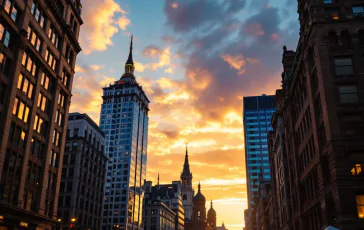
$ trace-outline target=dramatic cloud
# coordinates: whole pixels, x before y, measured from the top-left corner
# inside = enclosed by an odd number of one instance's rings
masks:
[[[118,27],[123,30],[130,24],[130,20],[126,16],[126,12],[113,0],[93,0],[91,4],[83,0],[83,6],[82,17],[84,21],[84,25],[82,25],[82,32],[80,35],[80,42],[84,53],[87,54],[91,53],[93,51],[101,51],[106,50],[108,46],[113,45],[111,38],[119,31]],[[119,15],[119,18],[116,16]]]
[[[287,0],[283,3],[278,0],[163,0],[166,22],[161,22],[167,28],[160,30],[140,24],[133,25],[153,35],[148,42],[135,46],[135,61],[136,78],[150,100],[147,179],[156,182],[158,172],[161,178],[161,183],[170,183],[174,180],[178,180],[183,166],[186,142],[188,142],[190,164],[193,175],[194,188],[201,181],[202,191],[207,199],[213,199],[219,225],[224,221],[228,228],[234,230],[241,229],[243,224],[243,213],[247,205],[243,126],[242,119],[242,98],[249,95],[272,94],[281,84],[281,58],[283,44],[292,48],[296,47],[298,34],[297,18],[294,14],[296,5]],[[83,48],[89,52],[105,50],[112,45],[112,37],[121,29],[123,34],[131,33],[126,30],[131,23],[131,14],[139,13],[132,8],[139,4],[136,0],[122,6],[130,12],[124,10],[113,0],[96,0],[91,4],[84,4],[84,17],[90,18],[90,23],[82,30]],[[99,121],[102,87],[114,82],[121,74],[119,64],[111,64],[104,60],[99,64],[93,59],[87,61],[77,60],[71,111],[87,112],[94,120]],[[120,53],[109,49],[110,58],[120,60]],[[103,13],[101,22],[93,22],[95,15],[95,11]],[[159,35],[160,41],[156,41]]]

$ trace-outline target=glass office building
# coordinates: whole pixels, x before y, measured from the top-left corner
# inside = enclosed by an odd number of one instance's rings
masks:
[[[108,158],[105,188],[105,196],[102,229],[108,230],[115,229],[143,229],[142,222],[142,208],[144,193],[142,186],[146,177],[148,125],[148,110],[149,101],[142,88],[136,81],[134,75],[134,65],[132,57],[132,43],[131,41],[129,57],[125,65],[125,72],[121,78],[113,84],[108,87],[103,88],[103,102],[101,110],[100,127],[105,134],[105,153]]]
[[[258,194],[259,184],[261,180],[266,181],[270,181],[270,174],[268,154],[268,149],[267,136],[268,132],[272,130],[271,121],[272,116],[275,111],[275,97],[263,95],[261,96],[244,97],[244,110],[243,114],[244,126],[245,150],[246,170],[247,180],[248,200],[249,210],[253,204],[254,206],[254,199]]]

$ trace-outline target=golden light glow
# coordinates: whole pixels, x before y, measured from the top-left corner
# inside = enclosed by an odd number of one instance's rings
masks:
[[[61,222],[61,218],[58,218],[57,221],[60,222]]]
[[[76,217],[72,217],[71,220],[71,222],[76,222],[77,218],[76,220]]]
[[[178,3],[172,3],[171,5],[173,9],[177,9],[178,7]]]

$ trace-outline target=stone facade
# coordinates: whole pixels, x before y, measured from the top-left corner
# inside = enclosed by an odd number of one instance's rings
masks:
[[[76,56],[81,50],[78,41],[80,27],[83,23],[81,16],[81,4],[79,0],[70,1],[66,0],[53,1],[47,0],[1,0],[0,23],[1,34],[0,55],[0,178],[0,214],[3,218],[1,225],[8,227],[19,226],[19,222],[32,228],[48,229],[55,225],[57,221],[58,192],[60,183],[64,145],[65,145],[67,119],[69,109]]]

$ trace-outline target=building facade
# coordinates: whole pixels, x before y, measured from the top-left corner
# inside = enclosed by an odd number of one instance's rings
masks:
[[[176,213],[171,210],[165,203],[160,200],[149,199],[143,208],[144,210],[145,216],[143,216],[145,229],[154,230],[164,229],[167,230],[174,230],[176,229],[175,222],[175,217]]]
[[[66,135],[66,120],[69,109],[76,56],[81,50],[78,41],[80,27],[83,22],[81,18],[81,4],[79,0],[71,1],[61,0],[57,1],[39,0],[1,0],[0,23],[0,151],[0,216],[3,220],[0,225],[6,228],[25,227],[45,229],[55,225],[57,218],[58,194],[61,176],[63,153]]]
[[[104,153],[104,134],[96,124],[87,114],[71,113],[68,118],[66,141],[62,170],[62,175],[59,194],[58,207],[58,216],[63,224],[63,229],[67,229],[72,223],[76,228],[85,229],[101,229],[105,179],[106,173],[106,165],[107,159]],[[76,221],[70,222],[71,218],[76,218]]]
[[[193,177],[191,172],[190,170],[187,146],[186,148],[186,152],[184,164],[182,174],[181,172],[182,192],[183,206],[184,208],[185,220],[192,220],[193,205],[194,189],[193,191],[192,181]]]
[[[260,180],[270,181],[270,176],[268,152],[267,135],[270,130],[272,130],[270,123],[271,117],[275,110],[274,101],[274,96],[270,96],[262,95],[263,96],[244,97],[244,105],[243,117],[244,127],[245,149],[246,170],[247,180],[248,202],[248,209],[250,210],[245,212],[246,218],[247,219],[246,224],[247,229],[255,228],[255,212],[254,208],[255,200],[258,196],[258,192]]]
[[[153,186],[151,181],[147,181],[145,184],[145,191],[144,202],[143,215],[144,229],[153,229],[153,225],[157,229],[164,229],[162,223],[163,222],[156,222],[153,215],[160,215],[164,213],[162,212],[154,212],[155,207],[158,206],[163,211],[165,206],[174,213],[174,218],[173,230],[184,230],[184,225],[185,221],[184,216],[184,208],[182,202],[181,185],[181,181],[173,181],[172,184],[165,184],[159,185],[159,180],[157,185]],[[165,210],[169,216],[172,212]],[[165,223],[168,222],[166,219]]]
[[[144,192],[143,185],[146,175],[147,152],[148,132],[148,110],[149,101],[141,86],[137,83],[134,74],[134,65],[132,57],[132,43],[131,41],[129,56],[125,66],[125,71],[121,78],[113,84],[107,87],[103,88],[103,102],[101,110],[100,123],[100,128],[105,134],[105,152],[108,158],[107,169],[105,192],[105,197],[102,229],[109,230],[116,226],[120,226],[121,229],[142,229],[142,211]]]
[[[343,1],[325,0],[321,1],[307,0],[301,0],[297,2],[301,30],[298,45],[295,51],[290,51],[284,48],[283,59],[282,90],[276,93],[281,95],[276,108],[280,110],[273,120],[275,131],[273,135],[279,135],[284,134],[285,143],[280,142],[280,137],[272,137],[272,156],[281,154],[286,150],[286,160],[279,162],[275,161],[276,165],[275,170],[276,181],[287,183],[282,187],[277,183],[277,191],[284,187],[288,194],[281,193],[282,199],[276,199],[279,229],[284,229],[284,223],[291,223],[289,229],[298,230],[310,229],[315,230],[324,229],[330,226],[343,230],[362,230],[364,225],[364,180],[362,169],[364,165],[364,121],[364,81],[361,76],[364,71],[363,61],[364,39],[364,1]],[[288,182],[286,176],[280,168],[287,163]],[[284,133],[281,129],[280,119],[284,126]],[[284,210],[287,205],[291,213]],[[282,147],[286,149],[280,151]]]

